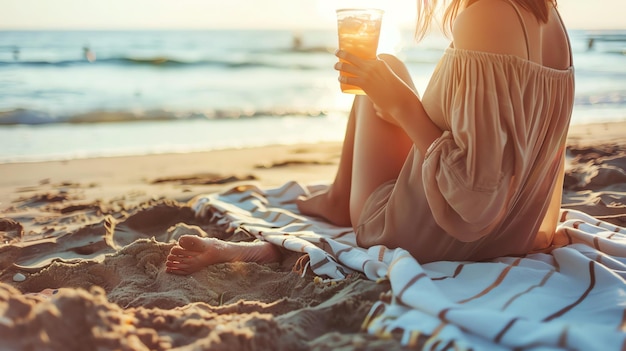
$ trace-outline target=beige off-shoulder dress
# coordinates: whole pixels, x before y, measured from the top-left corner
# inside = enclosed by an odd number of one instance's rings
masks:
[[[421,263],[439,260],[480,260],[506,255],[525,254],[532,250],[539,232],[549,237],[554,231],[558,218],[561,196],[563,155],[574,97],[574,72],[572,64],[565,70],[552,69],[516,56],[456,49],[451,47],[447,49],[439,63],[423,96],[423,105],[432,121],[444,131],[424,155],[414,147],[410,153],[398,178],[379,187],[366,202],[359,222],[355,227],[359,244],[366,247],[378,244],[405,248]],[[469,232],[480,239],[469,242],[456,240]]]

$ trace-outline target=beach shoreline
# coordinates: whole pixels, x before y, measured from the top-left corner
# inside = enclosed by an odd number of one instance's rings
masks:
[[[323,142],[312,144],[273,145],[245,148],[236,148],[183,153],[170,153],[130,156],[101,157],[56,161],[3,163],[0,167],[0,209],[6,208],[27,194],[29,189],[35,190],[39,187],[55,188],[79,187],[83,189],[87,198],[116,198],[132,191],[141,202],[155,197],[185,200],[198,193],[217,191],[227,184],[238,180],[256,182],[264,186],[277,186],[291,180],[307,183],[328,183],[333,179],[341,152],[341,142]],[[610,147],[626,145],[626,121],[617,122],[571,125],[567,143],[569,148]],[[198,178],[193,180],[184,178]]]
[[[219,226],[194,216],[187,202],[196,196],[216,192],[235,185],[253,182],[263,188],[277,187],[289,181],[305,184],[329,183],[334,177],[341,151],[341,142],[325,142],[317,144],[280,145],[190,153],[80,159],[75,160],[0,164],[0,312],[0,338],[11,349],[148,349],[163,350],[184,346],[221,350],[238,349],[302,350],[307,349],[402,349],[399,340],[371,336],[360,328],[370,307],[390,288],[387,283],[376,283],[357,273],[342,281],[322,281],[309,271],[297,269],[300,254],[288,254],[280,264],[266,265],[236,263],[215,265],[186,278],[165,273],[163,263],[174,239],[183,234],[220,237],[235,240]],[[620,226],[626,226],[626,121],[572,126],[569,133],[563,207],[580,210]]]

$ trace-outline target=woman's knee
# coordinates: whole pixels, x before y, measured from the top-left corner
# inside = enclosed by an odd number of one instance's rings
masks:
[[[415,91],[415,87],[407,67],[402,61],[395,56],[390,54],[381,54],[377,57],[382,60],[392,69],[395,74],[399,77]]]

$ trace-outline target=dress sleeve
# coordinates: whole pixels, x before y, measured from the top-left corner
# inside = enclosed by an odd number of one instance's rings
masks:
[[[509,197],[510,183],[513,176],[515,162],[509,125],[515,123],[513,112],[516,104],[510,100],[514,93],[508,83],[511,77],[506,77],[506,68],[497,63],[476,59],[453,58],[448,60],[447,75],[440,78],[449,80],[442,94],[445,118],[449,123],[449,128],[429,148],[425,155],[422,173],[425,194],[435,220],[446,232],[461,241],[474,241],[487,234],[504,218]]]

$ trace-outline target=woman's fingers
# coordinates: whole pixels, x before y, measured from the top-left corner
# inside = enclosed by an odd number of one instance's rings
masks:
[[[363,59],[344,50],[337,50],[336,53],[336,57],[337,57],[344,60],[349,62],[356,66],[360,66],[361,65],[363,61],[368,61]]]
[[[356,75],[361,74],[362,70],[347,62],[344,62],[340,61],[335,64],[334,68],[338,71]]]
[[[339,82],[360,87],[363,82],[362,75],[363,77],[363,70],[355,66],[349,62],[340,61],[335,64],[335,69],[341,73],[338,78]]]
[[[340,82],[346,84],[355,86],[363,88],[362,87],[363,83],[363,79],[359,77],[353,77],[344,75],[340,75],[338,79],[339,81]]]
[[[368,80],[373,81],[377,79],[375,72],[379,63],[383,62],[376,59],[361,59],[356,56],[341,50],[337,51],[337,57],[342,59],[333,66],[336,70],[341,72],[341,76],[339,78],[340,82],[347,84],[358,86],[363,88],[362,84],[367,82]]]
[[[335,65],[335,68],[339,70],[346,71],[352,67],[359,72],[366,72],[370,71],[376,67],[382,61],[377,58],[369,59],[364,59],[352,54],[342,50],[338,50],[336,55],[340,60],[339,62],[344,64],[342,65]],[[342,67],[341,69],[337,67]]]

